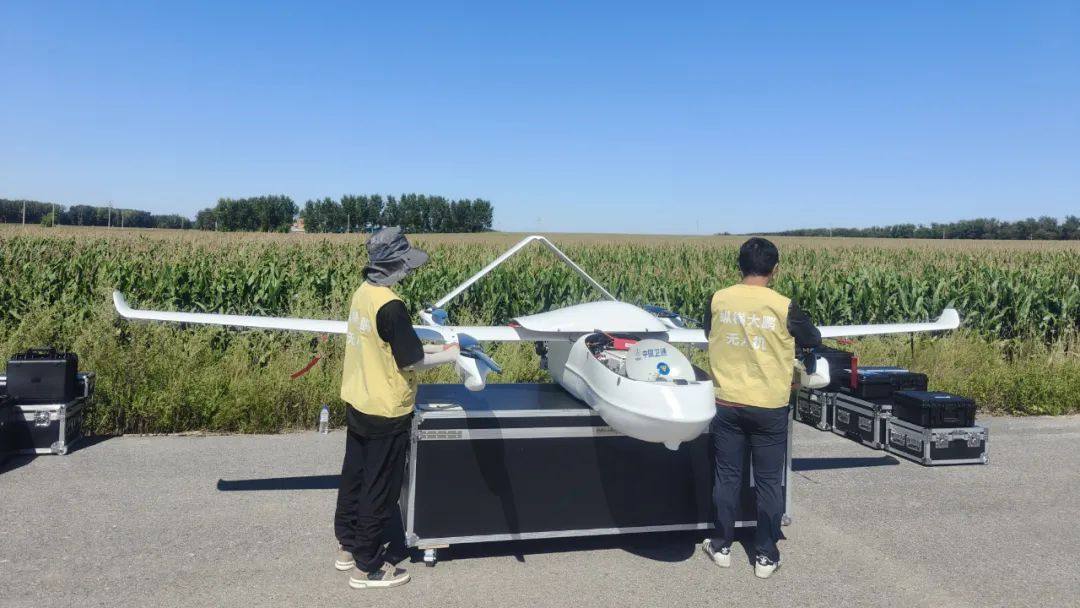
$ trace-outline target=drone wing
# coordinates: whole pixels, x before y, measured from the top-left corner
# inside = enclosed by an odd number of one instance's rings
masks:
[[[117,312],[123,317],[128,319],[172,322],[283,330],[335,334],[346,334],[347,323],[342,321],[236,315],[223,314],[175,312],[132,309],[119,291],[113,291],[113,301]]]
[[[572,340],[591,331],[585,325],[577,326],[573,323],[551,323],[552,320],[574,319],[569,313],[574,306],[553,314],[545,313],[541,323],[540,315],[519,318],[530,326],[462,326],[418,325],[413,327],[422,340],[434,342],[457,341],[460,334],[481,342],[545,341]],[[344,321],[205,313],[191,313],[132,309],[119,291],[113,291],[114,307],[122,317],[129,319],[282,330],[332,334],[346,334],[348,324]],[[823,338],[862,336],[948,330],[959,328],[960,318],[956,310],[949,308],[936,320],[931,322],[829,326],[819,327]],[[704,344],[708,341],[703,330],[660,327],[640,324],[617,328],[605,327],[604,331],[655,334],[674,343]],[[611,323],[616,316],[606,316],[607,321]],[[610,307],[622,303],[602,303]]]
[[[959,328],[961,320],[958,313],[955,309],[948,308],[935,320],[930,322],[912,323],[872,324],[831,326],[819,326],[822,338],[850,337],[949,330]],[[668,333],[668,341],[675,343],[684,343],[703,344],[708,341],[702,329],[670,329]]]
[[[347,334],[347,325],[346,321],[203,313],[176,312],[132,309],[119,291],[113,291],[113,301],[117,312],[126,319],[212,325],[332,334]],[[513,327],[485,326],[420,326],[413,326],[421,340],[436,342],[456,341],[456,334],[464,334],[472,337],[479,341],[517,341],[530,338],[522,338]]]

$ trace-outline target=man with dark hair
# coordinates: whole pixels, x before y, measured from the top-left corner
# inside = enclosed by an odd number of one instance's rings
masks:
[[[423,346],[413,328],[407,308],[391,287],[428,260],[427,253],[410,245],[399,227],[390,227],[373,234],[367,242],[368,263],[364,270],[365,280],[352,296],[347,330],[341,398],[348,403],[346,445],[335,517],[335,531],[340,547],[334,566],[340,571],[351,571],[349,585],[354,588],[392,587],[409,581],[408,573],[394,565],[384,549],[384,540],[392,546],[403,542],[403,538],[387,539],[387,530],[396,509],[401,487],[417,387],[415,372],[432,366],[455,362],[459,351],[458,344]]]
[[[743,278],[740,283],[716,292],[705,306],[704,328],[709,341],[710,368],[715,385],[717,412],[710,428],[715,456],[713,498],[716,511],[715,534],[703,543],[703,551],[720,567],[731,567],[730,547],[733,542],[746,453],[749,446],[757,505],[756,526],[753,545],[756,577],[767,578],[780,566],[777,544],[782,535],[780,528],[785,505],[782,490],[789,418],[788,405],[793,374],[796,347],[804,349],[820,345],[820,332],[791,300],[767,287],[777,272],[779,254],[775,245],[766,239],[754,237],[740,247],[738,262]]]

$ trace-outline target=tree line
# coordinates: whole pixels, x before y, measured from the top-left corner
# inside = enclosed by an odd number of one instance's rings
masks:
[[[65,206],[48,202],[0,199],[0,222],[52,225],[99,226],[188,229],[228,231],[288,232],[299,213],[308,232],[356,232],[369,231],[382,226],[399,225],[409,232],[477,232],[491,230],[493,221],[493,205],[484,199],[451,200],[444,197],[419,194],[404,194],[399,197],[376,195],[344,195],[338,201],[328,197],[306,201],[302,211],[289,196],[279,195],[219,199],[215,206],[199,211],[194,221],[176,214],[158,215],[145,211],[86,205]]]
[[[1057,218],[1045,216],[1020,220],[1011,222],[989,218],[982,218],[946,223],[916,224],[901,224],[863,228],[820,228],[791,230],[763,234],[781,236],[820,236],[886,238],[959,239],[1014,240],[1080,240],[1080,217],[1069,215],[1060,223]]]
[[[59,204],[27,200],[0,199],[0,223],[26,223],[50,225],[58,224],[80,226],[114,226],[121,227],[186,229],[192,227],[192,220],[176,214],[159,215],[144,211],[131,209],[113,208],[105,206],[75,205],[68,207]]]
[[[300,214],[307,232],[355,232],[368,231],[381,226],[399,225],[406,231],[415,233],[434,232],[452,233],[488,231],[492,229],[493,217],[493,205],[484,199],[469,199],[451,200],[444,197],[419,194],[404,194],[399,197],[375,195],[347,195],[336,201],[330,198],[308,200]]]
[[[271,232],[288,232],[299,209],[290,197],[282,195],[266,195],[262,196],[236,199],[226,198],[219,199],[215,207],[204,209],[197,213],[193,228],[201,230]]]

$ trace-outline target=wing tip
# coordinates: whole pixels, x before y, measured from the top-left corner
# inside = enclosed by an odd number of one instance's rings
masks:
[[[943,310],[943,311],[938,320],[938,323],[943,325],[949,329],[955,329],[959,327],[961,323],[961,317],[956,309],[951,307]]]
[[[120,290],[113,290],[112,297],[115,309],[121,316],[128,317],[131,310]]]

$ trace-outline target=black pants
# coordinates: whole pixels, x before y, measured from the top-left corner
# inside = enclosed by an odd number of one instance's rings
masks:
[[[734,407],[719,405],[710,428],[715,458],[713,496],[716,512],[715,533],[712,541],[716,548],[730,546],[734,538],[743,482],[742,478],[747,447],[750,451],[757,505],[757,522],[754,538],[754,551],[774,561],[780,560],[776,541],[782,538],[781,521],[785,508],[782,483],[785,471],[789,408]]]
[[[404,537],[401,529],[398,505],[410,434],[408,430],[375,438],[364,437],[350,430],[347,434],[345,453],[335,515],[335,532],[340,545],[353,554],[358,568],[368,572],[376,571],[386,559],[383,549],[384,542],[389,542],[392,551],[396,542],[403,546]],[[388,538],[388,533],[394,531],[403,538]]]

